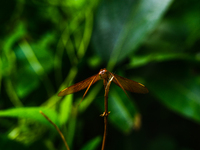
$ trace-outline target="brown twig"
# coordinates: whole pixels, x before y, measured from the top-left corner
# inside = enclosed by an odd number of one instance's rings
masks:
[[[49,117],[45,115],[42,111],[39,112],[53,125],[60,135],[64,143],[67,150],[70,150],[68,145],[65,139],[65,138],[62,133],[58,127],[54,122],[53,124],[53,120],[52,122]]]
[[[105,149],[105,145],[107,133],[107,124],[108,116],[110,112],[108,112],[108,94],[110,86],[111,83],[114,77],[113,75],[109,80],[108,82],[105,78],[104,81],[105,95],[104,94],[105,100],[104,98],[105,112],[99,116],[105,117],[104,118],[104,133],[103,137],[102,146],[101,150],[104,150]]]

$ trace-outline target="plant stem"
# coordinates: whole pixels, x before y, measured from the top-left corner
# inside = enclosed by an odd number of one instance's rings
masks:
[[[66,141],[64,136],[58,127],[54,122],[53,124],[53,121],[41,111],[39,112],[53,125],[58,132],[62,139],[64,143],[67,150],[70,150],[68,145]]]
[[[102,146],[101,150],[104,150],[105,149],[105,145],[107,133],[107,124],[108,116],[110,112],[108,112],[108,96],[110,85],[114,77],[113,75],[109,80],[104,79],[104,85],[105,91],[104,100],[105,110],[103,114],[100,116],[104,117],[104,132]]]

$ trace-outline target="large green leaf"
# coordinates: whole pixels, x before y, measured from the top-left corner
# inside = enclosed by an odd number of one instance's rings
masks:
[[[49,126],[52,127],[52,125],[41,115],[39,111],[41,111],[49,117],[55,124],[59,126],[59,122],[58,118],[57,113],[52,110],[42,107],[23,107],[21,108],[14,108],[5,110],[1,110],[0,113],[0,117],[9,117],[20,118],[31,119],[37,121],[41,123]]]
[[[158,99],[168,107],[184,116],[188,117],[197,121],[200,122],[200,95],[199,91],[200,83],[200,76],[196,76],[195,74],[189,73],[188,66],[181,66],[173,64],[175,65],[168,67],[161,66],[164,68],[162,69],[158,69],[158,72],[155,73],[157,74],[148,78],[147,83],[146,83],[150,91],[150,93],[154,94]]]
[[[105,61],[111,60],[111,65],[123,59],[138,47],[145,38],[155,27],[158,22],[159,21],[170,4],[172,0],[143,0],[135,1],[125,0],[108,1],[104,0],[99,8],[97,13],[96,20],[94,28],[94,32],[92,40],[92,45],[93,43],[95,49],[102,57]]]

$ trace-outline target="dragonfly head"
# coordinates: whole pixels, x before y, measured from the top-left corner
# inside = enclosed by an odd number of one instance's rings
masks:
[[[108,78],[108,72],[106,68],[103,69],[102,68],[99,72],[99,75],[100,77],[106,79],[104,78]]]

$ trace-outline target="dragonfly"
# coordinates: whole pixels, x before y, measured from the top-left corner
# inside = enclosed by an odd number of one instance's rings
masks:
[[[77,92],[81,90],[86,89],[86,90],[79,104],[81,103],[91,86],[95,83],[100,80],[103,80],[103,82],[105,90],[105,99],[104,103],[105,107],[105,112],[99,116],[105,117],[104,118],[104,132],[102,144],[102,149],[100,150],[104,150],[105,146],[106,137],[107,133],[107,119],[110,112],[108,112],[108,94],[111,82],[113,82],[123,90],[128,97],[129,97],[126,91],[129,91],[135,93],[140,93],[144,94],[149,92],[147,88],[142,84],[138,82],[122,77],[116,74],[109,72],[106,68],[99,70],[99,73],[90,77],[71,86],[64,89],[58,93],[58,96],[63,96]]]
[[[128,96],[127,92],[126,91],[132,92],[134,93],[138,93],[145,94],[149,92],[147,88],[142,84],[138,82],[125,78],[116,74],[110,72],[105,68],[103,69],[101,69],[98,74],[92,76],[71,86],[64,89],[58,93],[58,96],[63,96],[77,92],[81,90],[86,89],[86,90],[83,96],[81,101],[83,100],[91,86],[98,81],[103,79],[104,87],[106,90],[106,86],[108,82],[112,80],[112,81],[124,91],[127,96]]]

